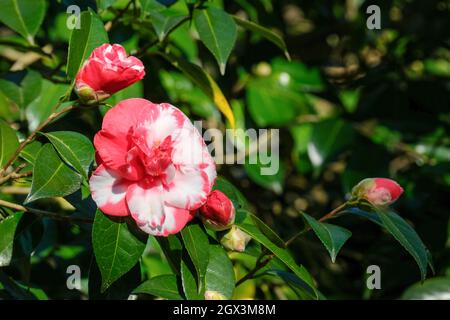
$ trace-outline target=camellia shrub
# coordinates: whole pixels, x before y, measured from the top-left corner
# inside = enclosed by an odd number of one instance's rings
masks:
[[[0,71],[0,297],[7,299],[140,299],[309,299],[344,298],[339,285],[328,280],[338,268],[348,269],[350,263],[361,268],[378,264],[351,260],[353,256],[364,257],[368,243],[402,251],[385,250],[382,257],[404,267],[411,279],[403,283],[401,289],[442,271],[441,263],[435,271],[431,252],[403,213],[416,212],[421,205],[412,202],[416,180],[408,175],[410,156],[421,166],[433,156],[410,149],[411,135],[404,138],[374,116],[366,116],[369,98],[360,79],[370,78],[377,65],[354,66],[354,78],[342,84],[333,80],[332,70],[304,64],[294,45],[286,45],[284,34],[307,33],[315,25],[297,11],[302,7],[283,1],[277,4],[270,1],[158,1],[154,0],[90,1],[1,0],[0,5]],[[374,52],[353,59],[383,59],[395,34],[377,35],[385,47],[365,48]],[[364,289],[367,279],[359,276],[351,280]],[[327,37],[331,47],[339,46],[339,36]],[[286,27],[271,16],[282,11]],[[403,205],[395,212],[393,207],[404,200]],[[392,142],[383,149],[383,138]],[[348,239],[354,243],[346,253]],[[413,261],[418,268],[408,268]]]

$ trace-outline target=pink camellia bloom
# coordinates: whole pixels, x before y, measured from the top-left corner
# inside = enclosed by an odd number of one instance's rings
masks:
[[[142,230],[149,234],[165,236],[179,232],[193,217],[190,211],[196,210],[205,203],[214,183],[216,176],[215,164],[200,134],[187,117],[177,108],[167,103],[155,104],[144,99],[135,98],[124,100],[109,110],[104,118],[101,130],[95,135],[94,142],[97,153],[97,168],[89,180],[92,197],[98,206],[105,214],[113,216],[124,216],[131,215]]]
[[[112,94],[127,87],[143,78],[145,74],[144,67],[141,61],[137,58],[133,56],[128,57],[124,48],[118,44],[105,44],[93,50],[88,60],[86,60],[76,77],[75,91],[84,104],[93,104],[106,99]]]
[[[233,204],[229,198],[219,190],[214,190],[209,194],[206,202],[200,209],[200,215],[204,223],[216,230],[223,230],[228,228],[234,223],[235,215],[235,210]]]
[[[398,183],[393,180],[385,178],[367,178],[358,183],[352,190],[352,196],[356,198],[363,198],[365,199],[374,205],[381,206],[386,206],[391,204],[397,200],[404,191],[402,187]]]

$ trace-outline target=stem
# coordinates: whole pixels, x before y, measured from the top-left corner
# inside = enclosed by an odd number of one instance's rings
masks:
[[[267,256],[267,259],[263,260],[267,253],[265,249],[258,258],[254,268],[237,282],[236,285],[237,286],[241,284],[247,280],[254,278],[255,274],[261,269],[265,266],[274,258],[273,254]],[[342,204],[318,220],[321,222],[329,219],[335,216],[339,212],[347,207],[348,203],[347,202]],[[295,239],[312,229],[308,226],[296,234],[284,243],[287,248]]]
[[[26,146],[29,143],[33,141],[39,131],[40,131],[44,128],[54,120],[63,114],[71,110],[76,106],[72,105],[71,105],[58,112],[54,112],[40,125],[21,143],[12,156],[0,171],[0,177],[4,175],[4,173],[9,166],[16,160],[20,153]],[[61,101],[56,104],[54,109],[57,109],[62,103],[62,101]]]
[[[42,217],[45,217],[50,218],[56,220],[68,222],[76,222],[92,224],[93,222],[92,220],[88,219],[71,217],[69,216],[65,216],[55,213],[47,211],[37,209],[23,206],[15,203],[9,202],[4,200],[0,200],[0,206],[1,206],[12,209],[18,211],[28,212],[36,214]]]

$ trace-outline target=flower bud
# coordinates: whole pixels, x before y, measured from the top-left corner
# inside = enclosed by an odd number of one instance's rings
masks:
[[[224,194],[221,191],[215,190],[209,194],[207,199],[204,205],[199,209],[201,218],[205,224],[216,230],[223,230],[227,229],[234,223],[235,215],[235,210],[232,201]]]
[[[215,291],[207,290],[204,295],[206,301],[207,300],[226,300],[226,297],[219,292]]]
[[[353,188],[352,193],[352,198],[359,199],[365,199],[373,205],[378,206],[386,206],[391,204],[397,200],[404,191],[402,187],[398,183],[393,180],[384,178],[368,178],[361,181]]]
[[[246,246],[251,239],[251,237],[247,234],[238,228],[237,226],[233,225],[231,229],[223,236],[221,240],[221,244],[227,249],[233,251],[244,252],[246,247]]]
[[[114,93],[127,87],[143,78],[145,74],[144,67],[141,61],[137,58],[133,56],[127,56],[125,49],[120,45],[116,44],[112,45],[108,44],[105,44],[93,50],[92,54],[85,62],[77,74],[75,84],[75,91],[79,97],[82,103],[89,105],[95,104],[104,100]]]

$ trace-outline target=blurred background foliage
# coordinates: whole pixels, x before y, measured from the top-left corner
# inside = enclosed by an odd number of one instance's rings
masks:
[[[110,43],[120,43],[143,60],[147,74],[144,80],[114,95],[108,103],[114,104],[124,98],[140,96],[155,102],[168,101],[179,107],[193,119],[207,119],[205,128],[227,126],[212,100],[199,86],[156,53],[161,47],[181,55],[187,60],[199,65],[213,77],[231,104],[238,128],[280,128],[281,171],[275,176],[260,176],[259,165],[221,165],[218,170],[243,193],[259,217],[286,239],[303,227],[301,210],[318,218],[345,201],[352,186],[365,177],[391,177],[402,185],[406,191],[396,205],[396,210],[415,227],[434,258],[435,274],[426,287],[416,287],[420,276],[413,259],[385,232],[366,221],[340,217],[339,223],[354,232],[334,264],[312,233],[295,242],[291,247],[296,259],[309,270],[319,285],[319,290],[329,299],[386,299],[417,296],[450,291],[450,225],[449,221],[450,175],[449,51],[450,7],[448,1],[350,1],[259,0],[207,1],[234,15],[260,24],[284,36],[290,60],[282,50],[262,36],[239,29],[237,41],[222,76],[214,57],[199,39],[194,24],[185,23],[165,37],[151,26],[155,8],[173,17],[189,15],[189,1],[138,1],[126,1],[88,1],[62,0],[49,1],[43,24],[35,38],[36,46],[33,53],[19,36],[4,26],[0,27],[0,117],[32,131],[69,87],[64,72],[70,31],[66,26],[66,7],[72,4],[97,11],[109,29]],[[16,257],[6,271],[15,278],[35,286],[34,295],[41,298],[84,298],[87,294],[87,274],[92,258],[90,227],[42,218],[39,223],[22,220],[35,226],[20,234],[23,255]],[[296,299],[294,289],[278,278],[267,275],[237,287],[234,298]],[[81,132],[91,138],[100,127],[103,111],[77,110],[51,126],[52,130],[71,130]],[[150,277],[167,273],[169,264],[162,256],[157,242],[151,237],[141,264],[144,275]],[[42,202],[38,205],[52,211],[67,211],[92,212],[93,207],[72,197]],[[79,292],[66,289],[66,267],[72,264],[82,265],[83,289]],[[26,297],[29,293],[18,280],[10,284],[1,272],[0,297]],[[382,269],[382,290],[366,290],[366,268],[374,263]],[[366,7],[377,3],[381,9],[381,30],[368,30]],[[254,257],[231,254],[238,279],[254,265]],[[34,239],[40,239],[31,258],[26,253]],[[6,199],[22,195],[12,195],[3,187],[1,197]],[[126,277],[140,277],[139,269],[133,268]],[[113,285],[127,287],[127,280],[121,280]],[[15,290],[1,290],[6,283]],[[89,284],[94,293],[96,284],[92,280]],[[20,113],[10,107],[19,105]]]

